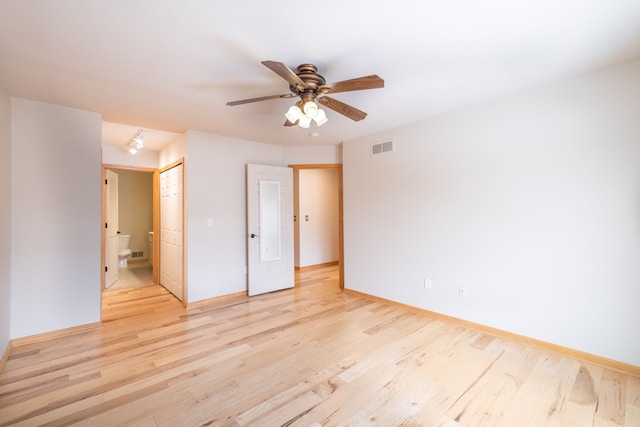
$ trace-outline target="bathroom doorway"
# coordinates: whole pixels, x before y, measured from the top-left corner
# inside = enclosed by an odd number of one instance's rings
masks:
[[[117,290],[151,285],[157,283],[156,263],[154,263],[154,241],[156,217],[154,185],[157,174],[154,169],[128,167],[113,165],[103,165],[103,180],[105,187],[103,194],[103,264],[102,287],[103,291]]]

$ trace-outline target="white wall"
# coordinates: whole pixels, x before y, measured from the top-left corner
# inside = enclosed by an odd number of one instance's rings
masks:
[[[299,211],[298,215],[299,235],[299,262],[296,266],[303,267],[337,261],[339,257],[339,170],[335,168],[324,168],[320,169],[299,169]]]
[[[11,223],[11,185],[12,181],[11,146],[11,103],[10,98],[0,86],[0,200],[4,201],[0,205],[0,235],[4,236],[0,241],[0,358],[6,349],[10,339],[10,330],[11,308],[10,304],[11,294],[11,242],[12,238]]]
[[[609,358],[640,366],[640,151],[640,59],[534,90],[344,144],[345,282],[349,288]],[[369,156],[369,143],[394,137],[397,152]],[[467,287],[468,297],[457,296],[458,286]],[[431,278],[433,289],[423,289],[423,278]]]
[[[11,338],[17,338],[100,321],[101,173],[101,119],[99,114],[48,104],[13,98],[11,105],[12,174],[13,184],[11,204],[12,209],[11,274]]]
[[[162,168],[181,159],[186,159],[188,155],[188,132],[178,136],[178,137],[167,146],[162,149],[158,154],[158,161],[159,159],[158,167]]]
[[[342,144],[335,146],[312,146],[290,147],[284,147],[284,160],[286,165],[301,164],[338,164],[342,163]]]
[[[252,163],[281,166],[286,166],[283,160],[283,147],[236,139],[193,131],[188,132],[189,157],[187,165],[189,176],[188,180],[187,219],[189,227],[187,232],[188,260],[188,301],[192,302],[227,294],[246,291],[247,286],[245,273],[247,233],[246,228],[246,163]],[[213,226],[208,226],[208,219],[213,220]]]
[[[132,155],[122,147],[110,145],[101,145],[102,155],[102,163],[112,165],[125,166],[143,168],[158,168],[159,162],[159,152],[143,149]]]

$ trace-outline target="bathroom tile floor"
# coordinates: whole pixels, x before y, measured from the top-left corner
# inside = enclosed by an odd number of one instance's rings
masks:
[[[112,286],[107,289],[107,291],[134,288],[152,285],[152,268],[150,264],[146,263],[135,264],[130,262],[128,268],[120,268],[118,272],[118,279]]]

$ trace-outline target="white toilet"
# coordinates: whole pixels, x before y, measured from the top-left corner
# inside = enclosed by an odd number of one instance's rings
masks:
[[[131,235],[118,234],[117,238],[118,240],[118,252],[119,268],[126,268],[128,264],[127,265],[127,260],[131,255],[131,249],[129,248]]]

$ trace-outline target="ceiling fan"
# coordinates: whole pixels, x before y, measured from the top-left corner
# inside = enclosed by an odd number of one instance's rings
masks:
[[[327,121],[326,114],[319,108],[318,103],[327,107],[355,121],[363,120],[367,114],[361,110],[330,97],[326,94],[380,88],[384,88],[384,80],[376,75],[372,75],[326,84],[325,78],[317,73],[317,67],[312,64],[304,64],[297,66],[296,73],[283,63],[274,61],[262,61],[263,64],[288,82],[291,93],[273,95],[228,102],[227,106],[232,106],[280,98],[300,98],[285,114],[286,120],[284,126],[292,126],[297,125],[301,127],[308,128],[312,119],[319,127]]]

